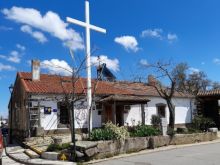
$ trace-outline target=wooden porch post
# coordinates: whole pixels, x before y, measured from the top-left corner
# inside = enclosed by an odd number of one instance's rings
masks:
[[[113,122],[112,120],[113,124],[116,124],[116,104],[115,100],[113,104],[112,107],[113,105],[112,112],[112,118]]]
[[[142,124],[145,125],[145,117],[144,104],[141,104],[141,112]]]
[[[101,126],[102,124],[102,127],[105,122],[105,107],[103,102],[102,106],[101,119]]]

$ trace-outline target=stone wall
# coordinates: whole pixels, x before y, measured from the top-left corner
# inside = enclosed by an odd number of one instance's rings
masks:
[[[142,150],[148,149],[152,149],[164,146],[171,145],[177,145],[194,143],[214,140],[217,139],[217,133],[215,132],[205,132],[207,133],[185,134],[178,134],[172,137],[168,136],[163,136],[141,137],[136,137],[126,138],[125,140],[121,140],[95,141],[77,141],[76,145],[77,153],[76,153],[79,159],[79,160],[83,160],[98,159],[111,157],[119,154],[135,152]],[[47,152],[42,155],[41,154],[42,158],[51,159],[50,153],[54,158],[54,151],[53,153]],[[43,138],[45,139],[40,139],[39,143],[42,143],[47,141],[51,144],[51,139],[47,139]],[[29,143],[33,144],[34,146],[33,141],[35,139],[29,139]],[[61,153],[57,153],[55,157],[59,158],[59,154]],[[68,152],[64,153],[65,154],[69,154]]]
[[[16,137],[19,139],[22,139],[27,136],[28,132],[28,123],[29,119],[27,119],[28,115],[26,110],[27,100],[27,94],[25,91],[22,80],[17,77],[20,75],[17,75],[13,90],[11,104],[12,107],[9,106],[9,113],[11,108],[12,108],[12,117],[10,113],[9,116],[9,126],[12,130],[12,134],[13,138]]]
[[[199,142],[209,141],[217,139],[217,133],[208,132],[206,133],[186,134],[178,134],[172,137],[168,136],[162,136],[144,137],[140,137],[128,138],[123,141],[115,140],[117,141],[98,141],[97,145],[95,150],[97,151],[96,155],[93,157],[97,159],[109,157],[123,153],[127,153],[134,152],[146,149],[153,149],[159,147],[170,145],[177,145],[194,143]]]

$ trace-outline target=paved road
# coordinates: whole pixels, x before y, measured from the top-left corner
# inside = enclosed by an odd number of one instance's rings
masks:
[[[20,163],[16,162],[8,157],[8,155],[7,157],[4,151],[2,158],[2,164],[5,165],[22,165]]]
[[[220,143],[216,143],[212,144],[200,145],[195,146],[187,147],[176,149],[145,154],[144,155],[140,155],[128,157],[97,163],[95,164],[98,165],[220,165]]]

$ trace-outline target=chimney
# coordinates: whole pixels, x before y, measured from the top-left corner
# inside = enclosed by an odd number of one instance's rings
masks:
[[[153,75],[148,75],[148,85],[152,86],[156,85],[157,81]]]
[[[32,81],[39,81],[40,79],[40,61],[38,60],[32,60]]]

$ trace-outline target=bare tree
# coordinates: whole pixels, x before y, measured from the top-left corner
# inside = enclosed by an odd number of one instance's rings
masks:
[[[90,119],[90,118],[92,111],[92,106],[94,105],[95,97],[95,92],[98,86],[98,82],[95,78],[92,82],[93,84],[92,95],[92,104],[90,108],[89,106],[89,110],[87,113],[87,106],[82,103],[86,102],[86,90],[85,79],[84,79],[80,76],[81,72],[87,69],[85,65],[85,63],[87,58],[86,56],[83,60],[77,57],[76,58],[70,48],[70,54],[73,62],[71,70],[66,68],[63,68],[59,66],[52,66],[50,67],[55,67],[63,69],[68,72],[70,73],[71,77],[58,76],[60,77],[60,82],[63,92],[63,98],[61,99],[64,103],[67,108],[67,110],[69,114],[69,119],[71,134],[71,138],[73,143],[72,150],[73,150],[72,157],[74,160],[76,157],[75,134],[75,120],[80,127],[82,120]],[[78,86],[82,89],[81,91],[77,90]],[[75,110],[77,110],[79,109],[81,110],[76,112],[79,112],[75,114]],[[91,130],[87,129],[89,134],[90,135]],[[91,122],[89,121],[88,121],[89,124]],[[78,60],[78,62],[75,61]],[[82,118],[84,115],[83,119]],[[88,128],[90,127],[89,125]]]
[[[195,96],[196,96],[198,92],[202,90],[203,91],[204,91],[211,85],[211,81],[207,78],[207,76],[204,72],[200,71],[198,72],[194,72],[188,75],[188,79],[187,77],[185,84],[185,88],[187,91]]]
[[[212,83],[211,87],[213,90],[218,89],[220,89],[220,83],[215,81],[215,82]]]
[[[186,71],[188,67],[186,63],[182,63],[178,64],[175,66],[170,63],[157,62],[156,64],[150,65],[149,64],[148,69],[149,67],[153,68],[155,80],[155,83],[149,83],[149,85],[154,87],[161,98],[162,98],[166,101],[169,111],[169,127],[172,129],[174,129],[175,119],[175,107],[173,103],[172,99],[175,93],[176,92],[180,92],[181,87],[183,86],[186,78]],[[163,84],[162,85],[162,80],[165,83]]]

